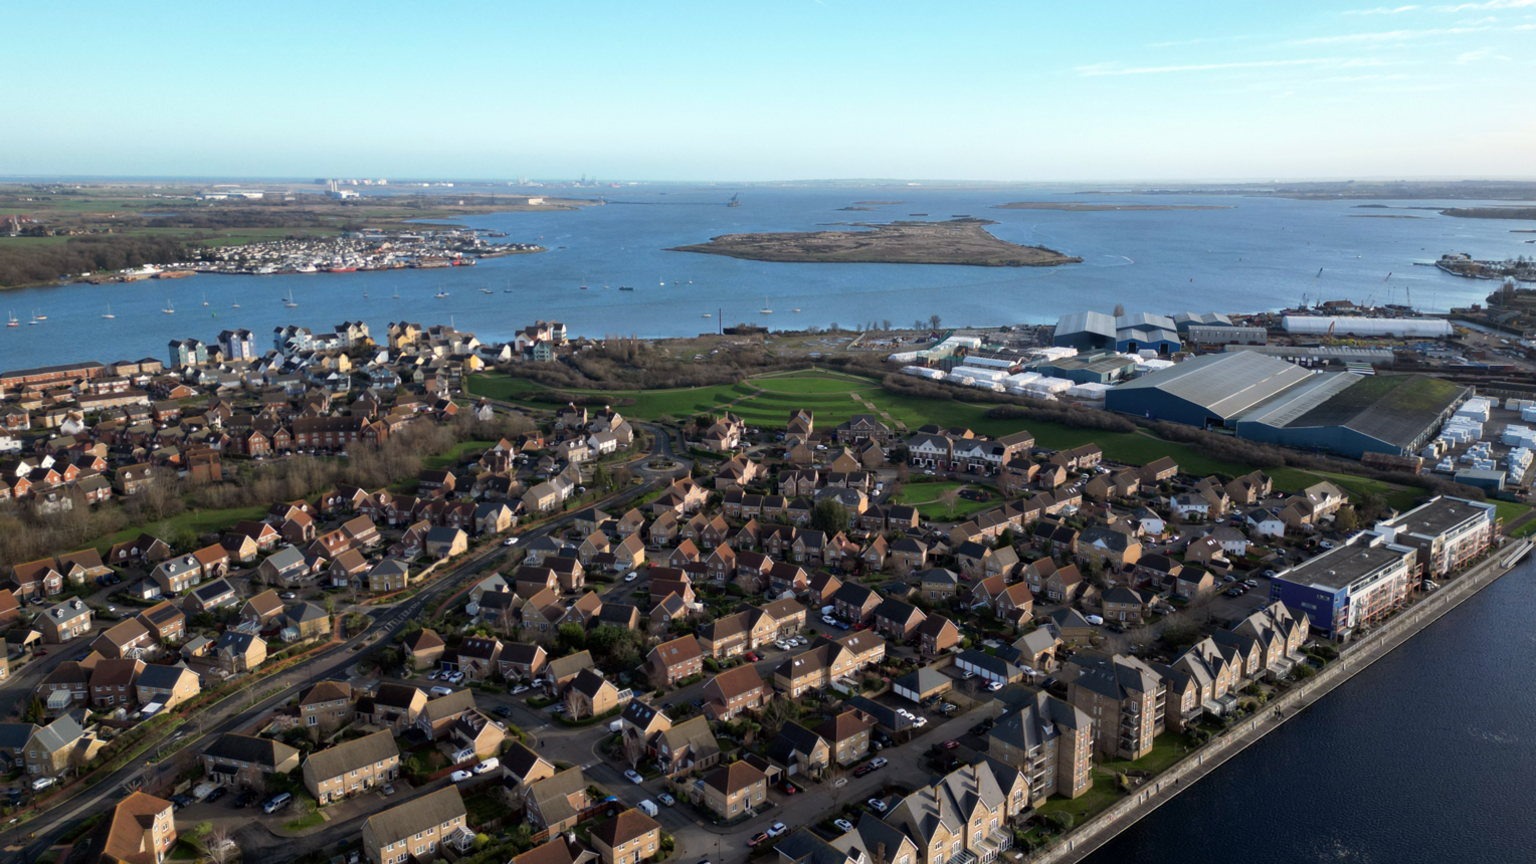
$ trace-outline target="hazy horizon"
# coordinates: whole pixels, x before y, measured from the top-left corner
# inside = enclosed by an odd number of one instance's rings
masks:
[[[1535,79],[1536,0],[1413,5],[1305,2],[1265,5],[1108,3],[1087,7],[1010,3],[916,4],[805,0],[767,5],[574,3],[458,4],[437,7],[387,0],[359,7],[279,1],[253,14],[230,7],[170,2],[145,7],[98,3],[19,5],[6,14],[18,39],[8,46],[6,110],[12,133],[0,140],[0,171],[7,175],[125,177],[621,178],[657,182],[811,182],[794,177],[947,178],[948,182],[1159,183],[1384,178],[1531,177],[1536,146],[1536,95],[1516,82]]]

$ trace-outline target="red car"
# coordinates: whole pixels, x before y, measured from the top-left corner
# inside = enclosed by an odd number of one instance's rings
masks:
[[[786,781],[780,785],[782,790],[786,795],[795,795],[799,790],[792,783]]]
[[[761,832],[755,836],[750,840],[748,846],[753,847],[759,845],[769,839],[769,835],[765,832]]]
[[[745,652],[745,659],[749,662],[757,662],[761,660],[760,656],[754,652]]]
[[[945,750],[951,750],[955,749],[959,746],[959,742],[956,740],[950,740],[943,743],[942,746]]]
[[[38,648],[40,649],[35,650],[33,654],[34,657],[39,657],[46,656],[48,653],[47,649]]]

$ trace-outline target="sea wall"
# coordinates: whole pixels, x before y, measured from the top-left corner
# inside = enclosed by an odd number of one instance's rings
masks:
[[[1027,859],[1034,864],[1075,864],[1215,769],[1403,643],[1456,606],[1508,572],[1500,563],[1520,544],[1509,544],[1391,622],[1343,651],[1340,658],[1310,680],[1267,704],[1258,715],[1250,717],[1160,774],[1135,793],[1079,825],[1053,845]]]

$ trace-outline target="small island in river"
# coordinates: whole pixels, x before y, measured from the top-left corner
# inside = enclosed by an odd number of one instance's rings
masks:
[[[1228,205],[1172,205],[1150,204],[1096,204],[1072,202],[1013,202],[997,205],[993,205],[993,209],[1019,209],[1056,210],[1078,212],[1117,211],[1157,211],[1234,209]]]
[[[788,262],[949,264],[1010,267],[1041,266],[1080,263],[1082,259],[1042,247],[1017,245],[999,239],[984,229],[995,222],[971,218],[940,222],[856,223],[850,227],[870,229],[803,232],[736,234],[713,237],[708,243],[676,247],[669,250],[705,253],[761,261]]]

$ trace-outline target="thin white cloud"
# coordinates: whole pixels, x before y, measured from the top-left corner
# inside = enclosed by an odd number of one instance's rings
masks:
[[[1399,14],[1419,9],[1422,7],[1415,5],[1406,5],[1397,7],[1378,7],[1367,9],[1347,10],[1342,14],[1349,15],[1382,15],[1380,14],[1392,15]]]
[[[1485,32],[1495,28],[1484,26],[1476,27],[1455,27],[1413,30],[1407,29],[1316,37],[1292,41],[1291,44],[1303,45],[1310,44],[1385,43],[1400,42],[1436,36],[1459,35],[1478,32]]]
[[[1506,60],[1510,58],[1495,53],[1494,49],[1488,48],[1483,48],[1463,53],[1457,57],[1456,62],[1459,64],[1467,64],[1489,59]]]
[[[1536,7],[1536,0],[1485,0],[1485,2],[1464,3],[1453,5],[1442,5],[1430,7],[1432,11],[1452,13],[1473,10],[1513,9]]]
[[[1206,71],[1245,68],[1257,68],[1314,65],[1337,62],[1329,58],[1307,58],[1303,59],[1254,61],[1143,67],[1124,67],[1115,62],[1107,62],[1076,67],[1073,70],[1086,77],[1157,74]]]

